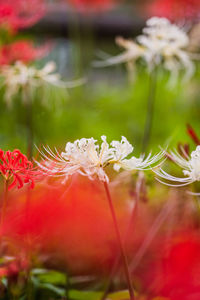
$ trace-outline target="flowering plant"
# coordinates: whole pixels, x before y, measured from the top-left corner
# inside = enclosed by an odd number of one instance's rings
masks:
[[[32,87],[36,86],[40,86],[45,83],[46,83],[63,88],[72,87],[82,84],[85,81],[79,80],[71,82],[66,82],[62,81],[59,74],[54,72],[56,68],[56,64],[52,61],[47,63],[42,69],[38,69],[33,66],[28,66],[21,61],[17,61],[14,65],[6,65],[1,68],[0,74],[3,78],[6,91],[5,97],[8,104],[9,104],[13,96],[18,93],[20,89],[24,90],[27,86]],[[24,97],[24,101],[28,101],[26,97]]]
[[[112,141],[109,145],[105,136],[101,136],[102,141],[101,145],[96,144],[97,140],[93,138],[88,139],[84,138],[77,140],[73,143],[69,142],[66,144],[65,151],[60,154],[58,152],[54,153],[50,148],[45,148],[47,154],[41,152],[44,159],[41,163],[37,162],[38,166],[44,171],[51,175],[58,175],[63,176],[67,179],[71,175],[77,172],[92,179],[97,176],[99,180],[106,182],[110,181],[104,169],[109,165],[113,165],[114,171],[119,171],[121,168],[128,171],[139,170],[145,170],[156,164],[163,156],[163,151],[154,156],[149,155],[145,158],[143,155],[138,158],[134,156],[127,158],[132,152],[134,148],[123,135],[121,141]]]
[[[24,40],[20,40],[9,44],[6,44],[1,47],[0,48],[0,65],[10,65],[17,62],[18,61],[20,61],[24,63],[28,63],[41,58],[46,55],[49,49],[49,46],[47,45],[42,46],[38,47],[34,47],[33,42]]]
[[[191,157],[186,153],[185,152],[185,157],[181,156],[177,151],[175,152],[170,151],[169,158],[183,169],[183,173],[186,177],[181,178],[172,176],[163,170],[162,168],[158,170],[154,170],[154,171],[159,177],[168,181],[174,182],[174,184],[166,183],[168,185],[182,186],[190,184],[196,181],[200,181],[200,146],[198,145],[195,150],[191,153]]]
[[[37,176],[40,173],[34,169],[33,166],[32,162],[28,160],[26,156],[16,149],[13,151],[8,151],[4,152],[1,148],[0,150],[0,173],[5,180],[9,183],[8,189],[12,189],[13,187],[17,186],[18,188],[19,189],[23,187],[25,183],[30,183],[30,188],[34,188],[34,181]]]
[[[21,28],[24,28],[29,27],[35,24],[44,14],[46,10],[46,7],[45,0],[17,0],[13,1],[11,0],[7,0],[5,4],[5,0],[0,0],[0,26],[14,32]]]
[[[143,30],[143,34],[137,37],[136,41],[126,40],[122,38],[116,38],[116,43],[125,48],[125,52],[115,57],[111,57],[103,62],[97,62],[93,65],[99,66],[103,66],[116,64],[121,63],[127,63],[132,66],[132,70],[135,63],[138,59],[142,59],[146,64],[150,71],[154,70],[158,65],[163,64],[164,68],[169,71],[172,76],[172,80],[176,78],[180,70],[185,69],[185,79],[189,78],[193,75],[194,71],[194,65],[191,59],[190,54],[187,50],[189,43],[189,38],[187,34],[184,30],[180,28],[176,25],[171,23],[168,19],[164,18],[153,17],[147,20],[146,26]]]

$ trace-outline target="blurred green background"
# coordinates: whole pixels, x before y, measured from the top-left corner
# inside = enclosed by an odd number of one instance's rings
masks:
[[[85,137],[93,137],[99,139],[101,135],[107,135],[109,141],[113,139],[119,139],[123,134],[134,145],[136,153],[140,153],[147,109],[147,101],[149,90],[149,75],[144,66],[138,65],[135,81],[130,82],[127,71],[124,65],[101,68],[92,68],[92,62],[99,59],[102,54],[117,55],[123,50],[115,45],[115,36],[96,36],[91,25],[79,33],[80,28],[75,26],[67,31],[66,37],[62,36],[42,34],[37,37],[38,27],[33,32],[21,33],[21,35],[33,39],[39,44],[48,39],[53,43],[52,50],[47,57],[36,63],[39,67],[51,60],[55,61],[59,72],[66,81],[85,77],[86,81],[84,85],[68,90],[46,85],[36,90],[33,99],[33,122],[34,142],[37,146],[46,145],[55,146],[60,149],[64,149],[66,142]],[[155,107],[149,150],[157,151],[159,146],[176,146],[177,142],[186,142],[191,141],[186,133],[186,123],[190,124],[200,133],[199,125],[200,111],[200,88],[199,84],[200,74],[199,66],[196,62],[196,70],[195,75],[189,82],[185,83],[181,79],[173,86],[169,86],[169,74],[162,69],[158,70]],[[2,81],[0,93],[0,147],[5,150],[17,148],[26,152],[26,138],[27,134],[26,121],[26,110],[22,102],[20,92],[13,100],[12,108],[7,107],[4,97],[4,87]],[[132,32],[127,32],[127,36],[133,37],[134,27]],[[136,30],[138,34],[138,26]]]

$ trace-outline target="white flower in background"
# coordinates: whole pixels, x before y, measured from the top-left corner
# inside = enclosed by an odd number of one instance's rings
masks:
[[[185,79],[189,78],[193,75],[194,71],[194,65],[191,59],[193,55],[187,51],[190,42],[187,33],[176,25],[171,23],[168,19],[164,18],[154,17],[146,21],[146,26],[143,30],[143,34],[137,37],[134,41],[128,40],[121,38],[116,39],[117,44],[125,48],[125,52],[117,56],[111,57],[102,62],[95,62],[93,66],[107,66],[122,63],[126,63],[134,65],[136,61],[140,58],[144,60],[148,67],[151,72],[157,66],[161,64],[171,73],[173,79],[177,77],[179,73],[179,71],[183,69],[185,72]]]
[[[4,83],[6,90],[5,98],[9,105],[11,98],[21,90],[26,89],[27,85],[29,87],[40,86],[46,83],[63,88],[67,88],[74,87],[83,83],[85,80],[79,80],[71,82],[66,82],[62,81],[59,73],[54,73],[56,69],[56,64],[52,61],[47,63],[42,69],[38,69],[33,66],[29,66],[18,60],[14,65],[8,65],[1,67],[0,76],[3,77]],[[24,101],[27,101],[25,97]]]
[[[92,64],[97,67],[102,67],[111,65],[115,65],[120,63],[124,63],[131,64],[133,67],[135,63],[140,57],[143,57],[144,53],[145,50],[143,46],[139,45],[139,44],[132,40],[127,40],[121,37],[117,37],[116,39],[116,43],[121,47],[125,49],[124,53],[121,54],[113,57],[111,57],[103,61],[97,61]]]
[[[138,158],[134,157],[134,156],[129,159],[124,159],[114,164],[113,168],[117,171],[121,170],[119,169],[121,168],[128,171],[137,170],[145,170],[152,169],[153,164],[154,165],[162,159],[164,152],[162,151],[157,154],[158,155],[152,156],[151,152],[145,159],[145,156],[143,154],[142,156]],[[160,163],[159,164],[160,166]]]
[[[184,158],[177,152],[171,152],[170,155],[171,160],[172,160],[183,169],[183,173],[186,177],[181,178],[177,177],[175,177],[169,174],[162,169],[158,170],[159,171],[155,170],[153,171],[161,178],[174,183],[171,183],[173,184],[164,182],[159,179],[158,180],[165,184],[173,186],[182,186],[187,185],[196,181],[200,181],[200,146],[197,146],[196,150],[191,153],[191,157],[188,157],[188,159]]]
[[[104,169],[109,165],[113,165],[114,171],[119,171],[120,168],[131,171],[136,170],[142,170],[149,169],[154,164],[158,162],[163,156],[163,152],[162,152],[155,156],[149,155],[146,159],[143,157],[138,158],[132,157],[129,159],[125,158],[133,152],[133,146],[129,143],[125,137],[122,137],[121,142],[117,141],[112,141],[109,146],[105,136],[101,136],[102,141],[101,145],[97,144],[97,140],[90,138],[88,139],[84,138],[77,140],[73,143],[69,142],[66,144],[65,151],[60,154],[58,152],[54,153],[48,148],[45,148],[47,154],[41,153],[43,157],[43,162],[37,162],[38,166],[45,172],[50,175],[64,176],[66,180],[71,174],[77,173],[86,176],[90,179],[98,178],[99,180],[109,182],[109,179]]]
[[[143,30],[143,34],[138,37],[137,36],[137,40],[146,50],[143,58],[146,62],[151,71],[157,65],[163,63],[165,68],[169,70],[173,75],[177,75],[177,72],[181,69],[186,69],[185,78],[190,77],[194,72],[194,67],[193,63],[190,58],[190,54],[186,50],[189,45],[189,38],[185,31],[174,24],[171,24],[168,19],[164,18],[153,17],[146,22],[147,26]]]

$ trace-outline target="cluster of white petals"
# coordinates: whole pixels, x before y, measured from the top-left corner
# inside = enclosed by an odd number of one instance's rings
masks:
[[[98,178],[99,180],[109,182],[109,179],[104,169],[109,165],[113,165],[114,171],[119,171],[121,168],[129,171],[138,170],[143,170],[151,168],[151,166],[156,164],[163,156],[163,151],[153,157],[151,154],[146,158],[144,156],[137,158],[133,156],[128,159],[127,158],[133,151],[133,146],[129,143],[125,137],[122,137],[121,141],[112,141],[109,145],[105,136],[101,136],[102,141],[101,145],[97,144],[97,140],[90,138],[89,139],[83,138],[72,143],[70,142],[66,143],[65,151],[60,154],[56,151],[55,153],[49,148],[45,148],[46,153],[41,152],[43,158],[42,162],[37,162],[38,165],[42,170],[50,175],[64,176],[66,180],[70,176],[76,173],[86,176],[91,179]]]
[[[144,54],[144,58],[151,71],[156,65],[163,63],[165,68],[169,70],[174,76],[177,76],[178,71],[183,68],[186,70],[185,78],[189,78],[193,74],[194,70],[194,65],[190,58],[190,54],[186,50],[189,45],[189,38],[185,31],[174,24],[171,24],[168,19],[164,18],[153,17],[146,22],[147,26],[143,30],[143,34],[136,39],[146,50]]]
[[[48,62],[43,68],[37,69],[36,67],[27,65],[20,61],[18,61],[13,65],[6,65],[2,67],[0,71],[0,75],[3,79],[6,91],[5,96],[7,103],[10,104],[11,98],[18,93],[20,89],[25,89],[28,85],[29,87],[40,86],[45,83],[63,88],[68,88],[76,86],[83,83],[83,80],[79,80],[71,82],[65,82],[61,80],[60,74],[55,73],[56,68],[56,64],[52,61]],[[28,101],[25,97],[23,101]]]
[[[191,183],[196,181],[200,181],[200,146],[197,146],[196,150],[191,153],[191,157],[185,158],[182,156],[177,152],[171,152],[170,155],[171,159],[178,165],[183,169],[183,174],[186,176],[181,178],[173,176],[164,171],[162,168],[159,170],[154,170],[155,173],[161,178],[163,178],[160,180],[159,178],[158,180],[165,184],[173,186],[180,186],[187,185]],[[172,182],[172,184],[170,183],[161,181],[163,179]]]
[[[194,72],[194,65],[191,59],[190,54],[187,50],[187,48],[189,45],[189,38],[187,34],[184,30],[173,24],[166,18],[153,17],[146,21],[146,26],[143,30],[142,35],[138,36],[135,41],[131,40],[126,40],[122,38],[117,38],[117,44],[125,48],[125,52],[117,56],[109,58],[103,62],[96,62],[95,65],[98,66],[103,66],[112,65],[125,62],[129,64],[131,63],[134,64],[139,58],[143,59],[146,63],[151,72],[157,65],[162,64],[171,74],[173,78],[177,77],[180,70],[183,69],[185,70],[185,79],[191,77]]]

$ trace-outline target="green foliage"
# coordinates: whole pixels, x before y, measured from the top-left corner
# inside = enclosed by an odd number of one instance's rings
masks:
[[[145,120],[149,86],[149,75],[141,70],[134,84],[122,83],[119,85],[111,84],[100,80],[99,82],[88,81],[85,86],[75,88],[68,91],[54,87],[47,86],[38,90],[33,97],[33,120],[34,142],[39,146],[42,144],[47,144],[63,148],[67,141],[83,137],[92,137],[99,138],[103,134],[107,135],[109,139],[119,139],[121,135],[125,135],[136,148],[136,152],[140,153]],[[191,82],[184,84],[180,82],[169,88],[168,80],[168,76],[160,72],[158,76],[153,127],[149,149],[157,150],[159,145],[163,147],[166,143],[170,145],[176,145],[177,141],[188,141],[185,128],[186,122],[191,124],[198,129],[200,108],[199,99],[199,85],[198,87],[199,73]],[[7,108],[3,95],[3,89],[1,89],[0,102],[0,147],[4,149],[13,148],[19,148],[26,152],[26,137],[27,133],[26,122],[26,110],[25,106],[22,102],[19,95],[13,99],[13,107]]]

